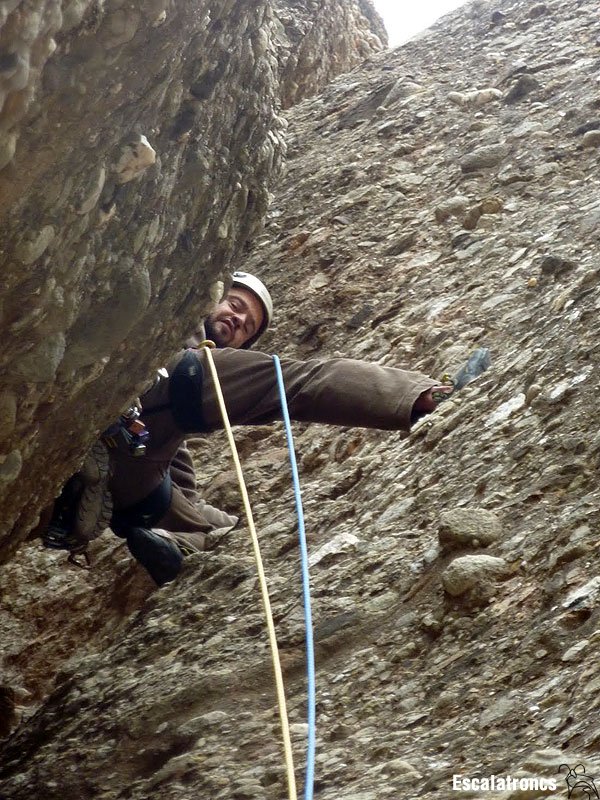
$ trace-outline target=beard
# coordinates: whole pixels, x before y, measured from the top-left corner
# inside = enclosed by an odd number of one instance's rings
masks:
[[[215,324],[216,320],[211,316],[205,320],[205,326],[206,338],[215,342],[217,348],[221,348],[227,346],[227,344],[223,337],[219,333],[217,327]]]

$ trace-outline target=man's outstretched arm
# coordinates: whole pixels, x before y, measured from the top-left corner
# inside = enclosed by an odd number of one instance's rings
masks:
[[[345,358],[334,358],[326,360],[281,360],[282,369],[291,418],[297,421],[377,428],[389,430],[408,429],[415,418],[432,410],[436,404],[430,392],[437,387],[436,381],[421,374]],[[261,424],[281,418],[280,405],[273,359],[266,354],[225,348],[212,351],[228,411],[233,424]],[[221,418],[205,351],[197,351],[203,367],[202,406],[206,430],[221,428]]]

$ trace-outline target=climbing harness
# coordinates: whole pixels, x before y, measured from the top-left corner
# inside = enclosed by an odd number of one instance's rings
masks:
[[[270,644],[276,687],[286,766],[289,800],[297,800],[296,786],[291,741],[282,672],[277,643],[270,601],[259,544],[247,490],[242,471],[239,456],[233,435],[210,345],[205,341],[204,348],[213,381],[223,423],[231,450],[253,545]]]
[[[308,728],[305,785],[305,800],[312,800],[314,787],[314,771],[316,732],[315,718],[316,700],[314,650],[312,618],[310,595],[310,583],[308,561],[308,552],[299,478],[283,376],[279,359],[277,355],[273,355],[282,412],[288,446],[298,521],[302,576],[303,598],[305,618],[307,675],[307,716]]]
[[[135,458],[145,457],[150,436],[142,417],[170,409],[181,428],[193,432],[204,430],[201,399],[202,366],[191,349],[183,356],[171,377],[169,402],[159,406],[143,409],[138,399],[111,425],[102,433],[98,441],[89,449],[81,469],[69,479],[55,502],[50,523],[42,535],[43,544],[47,547],[69,551],[68,563],[88,570],[92,565],[87,550],[89,543],[111,525],[119,536],[124,529],[133,526],[150,526],[164,515],[171,502],[171,484],[168,476],[156,490],[133,507],[120,510],[118,514],[112,515],[112,500],[108,487],[110,475],[110,451],[117,449],[127,452]],[[159,369],[157,381],[168,376],[166,369]]]

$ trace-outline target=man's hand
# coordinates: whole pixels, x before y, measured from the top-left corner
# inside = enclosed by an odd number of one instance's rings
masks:
[[[441,402],[451,395],[454,390],[454,386],[450,385],[435,385],[428,390],[422,393],[417,399],[413,407],[413,413],[420,415],[432,412],[437,406]]]

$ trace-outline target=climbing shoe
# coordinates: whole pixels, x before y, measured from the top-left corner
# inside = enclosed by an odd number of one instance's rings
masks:
[[[161,586],[175,579],[181,570],[183,559],[182,552],[175,542],[160,535],[149,529],[138,527],[128,529],[126,537],[128,547],[131,553],[138,562],[142,564],[156,583]]]

